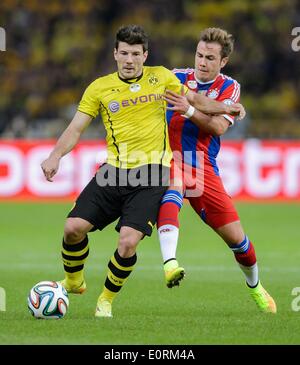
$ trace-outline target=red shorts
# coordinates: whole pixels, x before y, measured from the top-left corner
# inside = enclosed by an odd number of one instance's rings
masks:
[[[216,175],[210,167],[203,170],[194,168],[186,164],[175,165],[172,160],[170,175],[172,184],[176,186],[181,183],[184,194],[184,198],[188,200],[195,211],[208,225],[215,229],[236,221],[239,221],[239,217],[230,196],[226,192],[220,176]]]

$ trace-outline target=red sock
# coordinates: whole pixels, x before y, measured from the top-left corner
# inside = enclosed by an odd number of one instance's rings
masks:
[[[242,265],[245,266],[251,266],[255,264],[256,262],[256,257],[255,250],[253,245],[250,240],[249,244],[249,248],[247,251],[247,252],[238,253],[234,253],[236,261]]]
[[[162,226],[167,225],[171,225],[175,226],[179,229],[179,222],[178,217],[180,209],[175,203],[170,202],[166,202],[161,205],[158,216],[157,223],[157,228],[159,228]]]

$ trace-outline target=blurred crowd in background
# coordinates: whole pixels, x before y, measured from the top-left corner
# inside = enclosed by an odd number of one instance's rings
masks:
[[[235,36],[235,50],[223,72],[236,79],[241,85],[241,101],[247,109],[247,118],[229,131],[227,138],[277,138],[300,139],[300,53],[292,50],[292,29],[300,25],[300,2],[296,0],[224,0],[220,1],[174,0],[53,0],[49,1],[33,0],[0,0],[0,26],[6,30],[6,52],[0,52],[0,138],[57,138],[71,120],[85,87],[97,77],[116,70],[113,56],[115,31],[123,24],[141,24],[150,35],[150,53],[146,65],[163,65],[171,69],[175,67],[193,67],[195,50],[200,31],[207,27],[222,27]],[[84,134],[86,138],[104,137],[105,132],[100,120],[95,120]]]

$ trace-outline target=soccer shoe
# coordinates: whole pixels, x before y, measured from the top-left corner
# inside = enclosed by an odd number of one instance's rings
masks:
[[[185,275],[185,271],[183,267],[179,267],[177,260],[169,260],[164,266],[165,274],[165,278],[166,284],[168,288],[171,288],[175,286],[179,286],[179,282],[183,279]]]
[[[171,288],[175,286],[179,286],[179,282],[183,279],[185,275],[185,271],[184,268],[180,267],[165,272],[165,276],[166,284],[168,288]]]
[[[113,317],[112,314],[112,305],[110,301],[104,298],[101,298],[101,296],[98,300],[95,313],[95,317],[99,318],[104,317]]]
[[[274,300],[262,286],[260,282],[259,282],[257,286],[254,288],[247,287],[249,288],[251,297],[252,297],[261,311],[265,313],[273,313],[275,314],[277,310],[275,301]]]
[[[69,294],[70,293],[77,294],[81,294],[85,292],[86,290],[86,281],[85,283],[84,279],[80,285],[74,284],[66,279],[59,281]]]

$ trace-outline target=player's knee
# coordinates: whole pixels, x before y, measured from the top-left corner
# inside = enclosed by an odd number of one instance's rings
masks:
[[[133,237],[127,236],[123,236],[125,237],[120,237],[119,242],[119,247],[123,250],[135,250],[136,247],[138,243]]]
[[[237,245],[237,246],[241,244],[245,238],[245,234],[240,232],[233,232],[229,235],[228,236],[226,241],[230,246]]]
[[[76,219],[77,218],[71,219],[73,218],[69,219],[68,219],[65,225],[64,230],[64,240],[65,242],[70,244],[74,243],[74,244],[79,242],[83,240],[86,236],[86,232],[81,225]]]
[[[119,241],[118,249],[121,256],[126,257],[132,256],[135,253],[136,247],[141,238],[139,235],[134,232],[136,230],[128,230],[130,231],[125,230],[121,230],[120,234]]]
[[[240,222],[236,221],[225,225],[216,229],[217,232],[223,239],[228,245],[232,246],[241,244],[245,238],[245,234]]]

